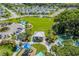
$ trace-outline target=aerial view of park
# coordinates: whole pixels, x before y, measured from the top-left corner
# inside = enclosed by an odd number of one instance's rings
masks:
[[[31,3],[1,3],[0,6],[0,56],[79,56],[79,4],[71,3],[72,4],[66,3],[37,3],[39,4],[33,3],[35,4]]]

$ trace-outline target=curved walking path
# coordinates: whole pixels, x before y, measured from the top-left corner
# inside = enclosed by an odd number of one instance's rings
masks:
[[[29,24],[32,26],[26,29],[28,30],[33,28],[33,25],[29,23]]]
[[[11,13],[11,17],[7,18],[1,18],[0,20],[5,20],[15,18],[19,18],[29,16],[45,16],[50,17],[54,17],[58,15],[64,11],[66,9],[64,8],[63,8],[55,12],[53,12],[55,13],[49,16],[50,15],[17,15],[16,12],[14,12],[6,7],[2,5],[2,7]]]
[[[52,14],[51,17],[54,17],[58,15],[64,11],[66,9],[64,8],[62,9],[61,9]]]

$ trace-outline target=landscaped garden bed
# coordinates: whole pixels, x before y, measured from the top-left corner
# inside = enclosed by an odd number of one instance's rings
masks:
[[[0,27],[0,32],[5,32],[9,30],[9,27],[2,27],[1,29]]]

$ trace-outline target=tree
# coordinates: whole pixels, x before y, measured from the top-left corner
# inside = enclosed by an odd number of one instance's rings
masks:
[[[54,42],[57,38],[57,35],[55,34],[56,33],[50,30],[48,31],[48,35],[46,39],[46,40],[49,44]]]
[[[79,47],[71,46],[72,45],[67,45],[63,47],[59,46],[52,46],[51,50],[53,50],[51,51],[56,53],[56,55],[61,56],[78,56],[79,54]]]
[[[57,24],[53,25],[52,29],[54,30],[57,35],[62,35],[68,37],[69,35],[70,39],[72,35],[72,39],[78,39],[79,37],[79,16],[78,18],[79,14],[79,9],[75,9],[73,10],[68,10],[60,14],[56,19],[56,23]]]

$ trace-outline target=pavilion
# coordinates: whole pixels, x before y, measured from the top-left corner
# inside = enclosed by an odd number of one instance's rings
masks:
[[[45,40],[46,36],[45,38],[45,33],[43,32],[35,32],[33,36],[33,41],[36,42],[42,41]]]

